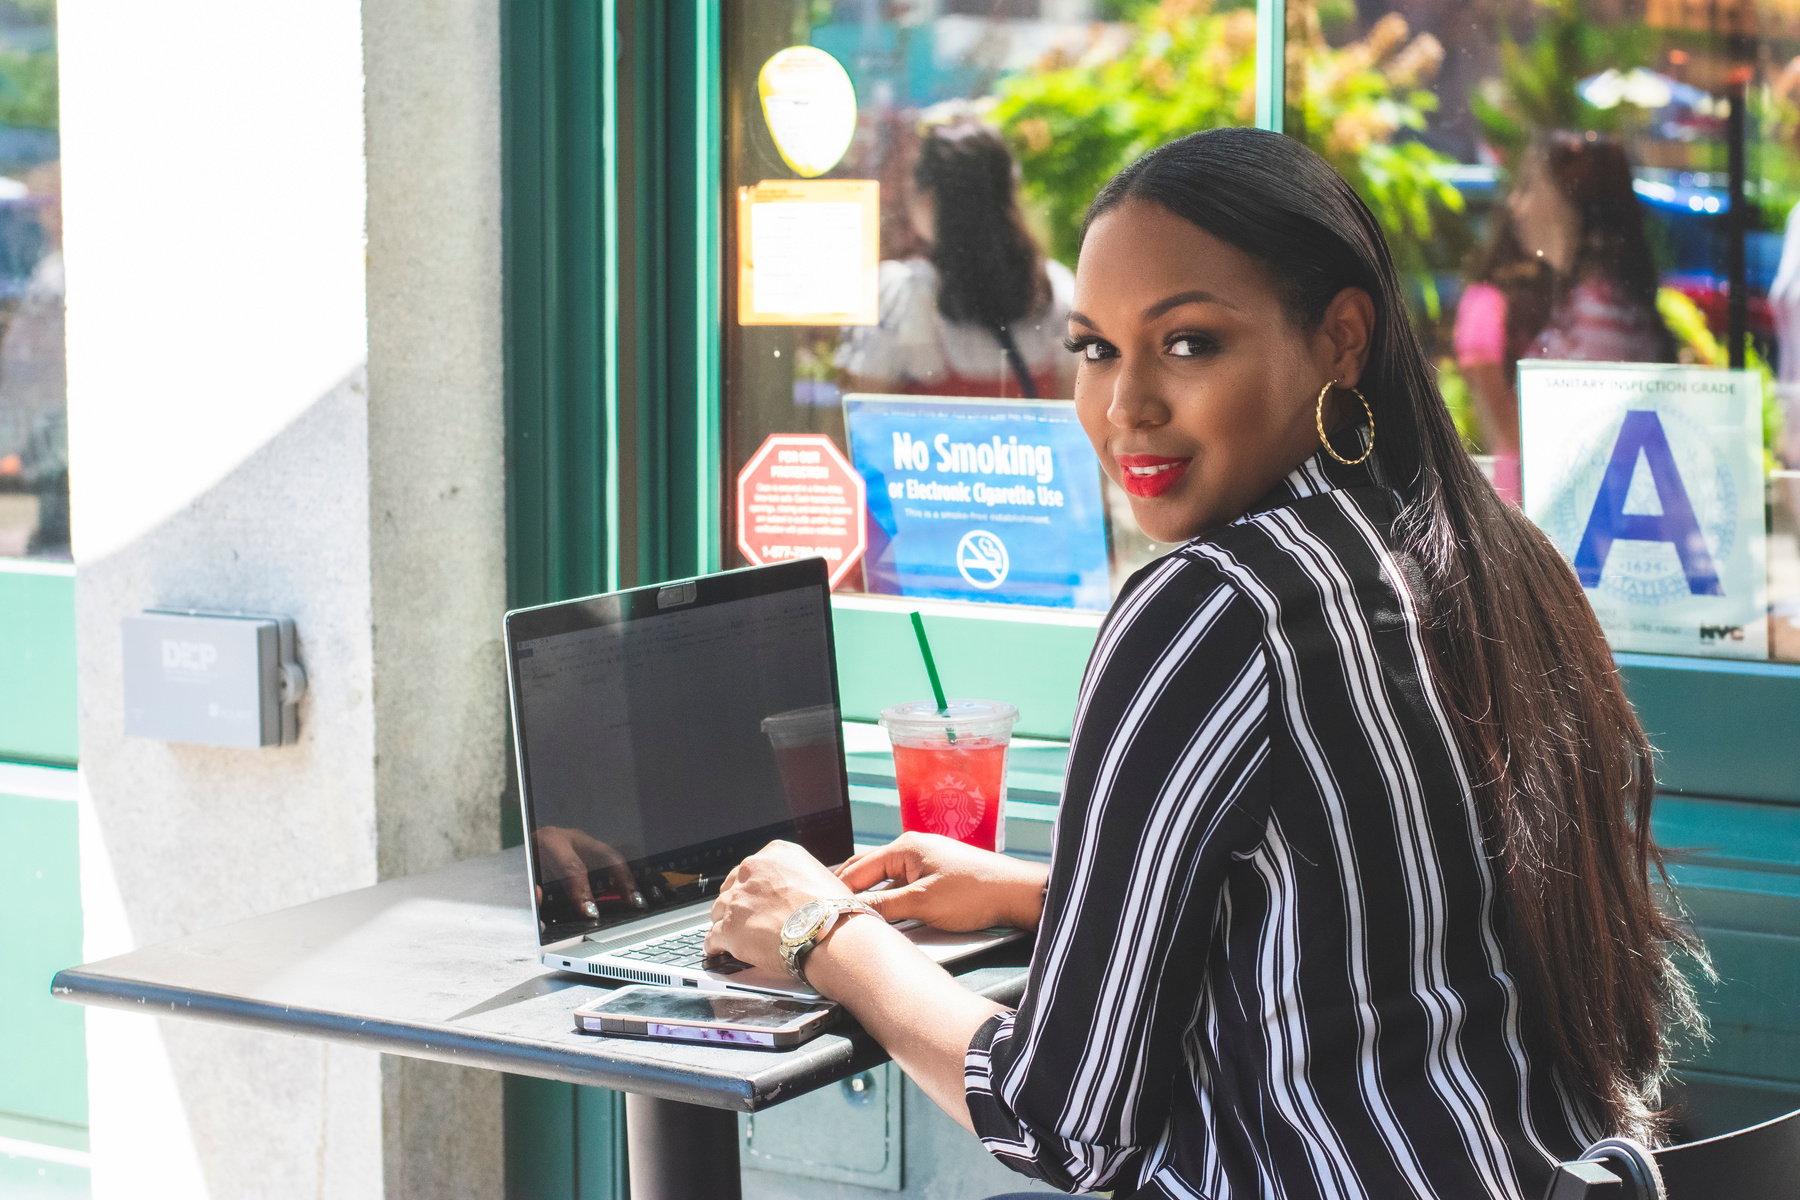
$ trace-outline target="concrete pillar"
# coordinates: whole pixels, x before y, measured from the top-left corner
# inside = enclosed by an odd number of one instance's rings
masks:
[[[368,280],[370,521],[377,863],[382,878],[409,875],[498,848],[498,799],[505,785],[506,723],[501,618],[505,605],[499,0],[365,0],[363,7],[369,268]],[[498,1197],[503,1193],[502,1077],[492,1072],[387,1056],[383,1066],[387,1198]]]
[[[126,0],[64,0],[60,7],[71,437],[81,703],[82,868],[87,958],[100,957],[496,849],[505,744],[498,622],[504,603],[497,0],[325,0],[277,7],[218,0],[149,8]],[[390,1062],[360,1049],[97,1009],[88,1014],[90,1120],[95,1197],[496,1197],[502,1176],[499,1078],[479,1072]],[[292,615],[310,682],[297,746],[245,752],[124,738],[118,620],[145,607],[171,605]]]

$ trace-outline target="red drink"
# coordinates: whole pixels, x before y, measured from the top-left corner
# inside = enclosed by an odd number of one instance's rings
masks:
[[[996,837],[1003,805],[1006,740],[963,738],[953,745],[946,740],[914,745],[895,744],[893,750],[903,830],[941,834],[987,850],[1000,849]]]
[[[891,737],[903,830],[939,834],[986,850],[1004,850],[1005,767],[1011,729],[1018,711],[1010,704],[976,700],[952,700],[941,713],[931,701],[895,706],[881,713],[881,722]]]

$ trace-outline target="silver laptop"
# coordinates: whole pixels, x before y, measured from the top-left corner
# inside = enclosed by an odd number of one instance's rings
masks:
[[[790,976],[703,954],[710,909],[724,878],[742,859],[777,838],[798,842],[829,865],[852,854],[852,834],[825,561],[813,558],[513,611],[505,619],[511,705],[540,960],[548,966],[613,981],[814,996]],[[940,963],[950,963],[1023,935],[1014,929],[951,934],[901,922],[909,938]]]

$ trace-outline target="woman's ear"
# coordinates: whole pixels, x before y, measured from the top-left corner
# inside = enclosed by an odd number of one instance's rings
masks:
[[[1341,290],[1329,304],[1315,336],[1316,349],[1326,361],[1328,375],[1336,377],[1344,387],[1356,387],[1366,366],[1373,332],[1375,308],[1369,293],[1360,288],[1348,287]]]

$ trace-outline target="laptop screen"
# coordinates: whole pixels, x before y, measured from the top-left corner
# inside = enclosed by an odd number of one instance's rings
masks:
[[[548,943],[711,896],[736,862],[777,836],[799,841],[833,861],[849,854],[848,811],[824,571],[795,563],[515,613],[508,620],[526,812],[542,942]]]

